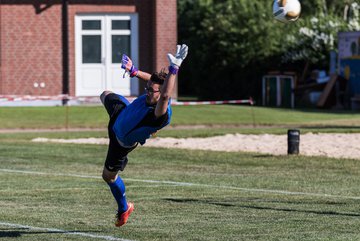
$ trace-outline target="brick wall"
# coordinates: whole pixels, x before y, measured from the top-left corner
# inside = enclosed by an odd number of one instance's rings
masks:
[[[1,46],[1,88],[2,94],[10,94],[51,95],[61,93],[62,85],[61,77],[62,75],[61,52],[61,32],[60,5],[54,5],[41,13],[37,13],[33,5],[28,4],[14,5],[1,4],[1,38],[0,42]]]
[[[155,45],[153,49],[153,60],[155,63],[155,69],[160,70],[161,68],[168,67],[167,53],[173,53],[176,51],[177,37],[177,1],[175,0],[155,0],[156,4],[154,9],[155,13],[154,24],[155,28],[154,41]],[[177,99],[177,81],[174,93],[173,98]]]
[[[154,41],[155,45],[153,49],[154,53],[153,61],[155,62],[155,69],[160,69],[168,66],[167,53],[169,52],[174,53],[176,49],[177,39],[177,15],[176,0],[155,0],[156,3],[155,8],[155,20],[154,24],[155,28]]]
[[[0,94],[58,95],[62,93],[62,45],[61,22],[61,1],[48,1],[49,5],[35,5],[30,3],[40,1],[20,0],[14,5],[14,1],[2,0],[0,8]],[[168,65],[166,56],[167,52],[175,50],[176,40],[176,0],[129,0],[117,1],[113,0],[83,1],[69,0],[69,23],[69,84],[70,96],[75,94],[75,30],[74,23],[75,15],[81,13],[139,13],[139,68],[145,71],[152,72]]]

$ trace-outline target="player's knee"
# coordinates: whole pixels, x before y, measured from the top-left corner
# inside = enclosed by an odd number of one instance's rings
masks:
[[[109,183],[110,181],[111,180],[107,177],[109,176],[104,175],[104,173],[102,174],[102,178],[105,182]]]
[[[105,169],[104,168],[102,175],[103,180],[108,183],[112,183],[115,182],[117,175],[116,173],[111,172],[111,173]]]
[[[102,174],[102,178],[105,182],[109,183],[111,179],[109,176],[109,175],[106,174],[104,170]]]
[[[113,92],[105,90],[105,91],[102,92],[100,96],[100,99],[103,104],[104,104],[106,96],[111,93],[113,93]]]

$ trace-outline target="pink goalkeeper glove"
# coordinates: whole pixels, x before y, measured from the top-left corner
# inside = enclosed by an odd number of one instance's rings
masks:
[[[132,61],[127,55],[123,54],[122,59],[122,63],[121,68],[126,69],[124,70],[130,73],[130,77],[134,77],[137,76],[138,72],[138,69],[133,65]]]

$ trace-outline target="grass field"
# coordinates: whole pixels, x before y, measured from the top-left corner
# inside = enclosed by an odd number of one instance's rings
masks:
[[[158,240],[340,240],[360,240],[360,188],[360,166],[358,160],[295,156],[276,156],[253,153],[232,153],[140,147],[129,155],[129,163],[122,175],[127,188],[127,199],[135,203],[135,210],[126,225],[116,229],[113,224],[116,205],[107,186],[100,178],[104,159],[107,149],[106,145],[85,145],[42,143],[32,143],[31,139],[37,137],[61,137],[66,138],[106,136],[106,132],[101,130],[82,132],[0,133],[0,240],[7,240]],[[297,124],[311,123],[313,130],[320,130],[326,120],[336,125],[336,131],[356,130],[359,117],[356,113],[290,113],[281,115],[281,110],[265,110],[271,116],[278,115],[277,125],[289,124],[290,115],[304,116],[303,120],[294,118]],[[164,131],[161,135],[199,135],[220,130],[227,131],[226,125],[215,131],[210,127],[196,131],[187,130],[174,133],[170,130]],[[21,119],[22,128],[38,128],[36,121],[27,122]],[[6,113],[8,122],[7,128],[18,126],[10,113]],[[105,124],[105,117],[96,124],[83,124],[76,127],[99,127]],[[222,115],[222,109],[215,108],[216,113],[207,112],[206,117]],[[188,110],[178,109],[179,119]],[[40,119],[41,115],[32,117],[29,113],[28,120]],[[86,114],[79,110],[79,115],[86,120]],[[51,115],[43,115],[44,119],[49,118],[55,120]],[[194,120],[190,119],[185,125],[192,125]],[[223,107],[225,115],[229,111],[228,107]],[[318,121],[313,115],[319,115],[322,121]],[[251,124],[251,115],[248,121],[240,124]],[[241,123],[239,111],[236,118]],[[285,128],[275,127],[279,132]],[[244,107],[241,111],[250,111]]]
[[[360,115],[358,112],[346,111],[316,110],[308,109],[297,110],[231,105],[205,105],[203,106],[173,106],[173,113],[172,126],[185,125],[220,125],[228,127],[234,127],[248,125],[252,128],[254,126],[270,127],[277,126],[300,126],[308,128],[340,128],[345,127],[348,129],[359,129],[360,125]],[[27,128],[62,128],[66,127],[71,128],[103,128],[107,121],[107,115],[103,107],[99,106],[73,106],[69,107],[0,107],[0,129]]]
[[[107,187],[100,178],[103,160],[106,153],[106,146],[96,145],[36,144],[23,139],[19,134],[12,138],[3,138],[0,147],[1,176],[0,194],[0,237],[19,240],[93,240],[94,238],[106,240],[314,240],[359,240],[360,216],[359,206],[360,200],[360,169],[358,161],[321,158],[296,157],[235,153],[158,149],[142,147],[130,154],[130,162],[122,175],[127,186],[127,198],[135,203],[135,210],[128,224],[119,229],[113,227],[113,218],[116,206]]]
[[[300,128],[302,133],[311,132],[316,133],[320,132],[325,133],[360,133],[360,113],[349,111],[316,110],[309,109],[297,110],[256,107],[233,105],[212,105],[210,106],[173,106],[173,117],[170,127],[165,129],[158,133],[159,136],[180,137],[205,137],[232,133],[253,134],[285,134],[289,128]],[[106,135],[107,114],[101,106],[73,106],[69,107],[0,107],[0,132],[9,129],[65,129],[70,130],[87,128],[97,136],[101,133],[94,133],[94,129],[101,130],[102,137]]]

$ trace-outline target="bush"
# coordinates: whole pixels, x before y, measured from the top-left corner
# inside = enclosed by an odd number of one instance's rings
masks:
[[[344,20],[339,9],[344,8],[344,2],[328,0],[325,7],[322,0],[309,2],[305,1],[302,2],[303,9],[301,18],[297,22],[290,24],[282,24],[274,20],[272,16],[272,3],[263,1],[241,0],[180,0],[178,5],[179,41],[189,45],[189,55],[182,68],[179,80],[179,95],[195,95],[203,99],[239,99],[251,97],[259,99],[261,92],[261,77],[271,70],[292,70],[301,73],[305,62],[309,61],[315,66],[327,66],[329,50],[337,48],[336,35],[338,30],[359,30],[359,19],[353,14],[349,22]],[[356,13],[357,6],[353,2],[352,7]]]

